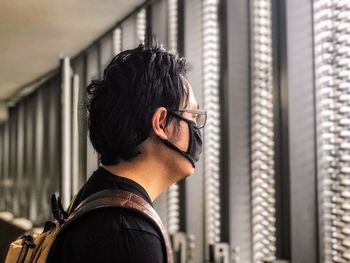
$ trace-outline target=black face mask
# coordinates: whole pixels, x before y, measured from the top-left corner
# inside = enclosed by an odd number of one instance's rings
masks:
[[[161,140],[164,144],[165,145],[179,153],[191,162],[191,163],[194,169],[195,168],[195,164],[199,159],[200,155],[202,151],[202,137],[201,133],[199,129],[194,122],[186,119],[181,116],[173,114],[176,117],[186,122],[188,125],[190,133],[189,144],[187,152],[185,152],[181,150],[176,146],[170,142],[166,140],[161,139]]]

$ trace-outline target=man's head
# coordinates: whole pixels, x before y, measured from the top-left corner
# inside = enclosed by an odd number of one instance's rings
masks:
[[[185,78],[188,67],[185,59],[176,56],[159,47],[146,48],[141,44],[137,49],[127,50],[114,57],[104,72],[103,81],[93,81],[88,87],[89,100],[88,105],[88,124],[90,139],[95,149],[101,156],[101,164],[106,165],[114,165],[122,161],[131,161],[144,151],[140,146],[147,140],[157,140],[158,147],[164,147],[164,142],[168,141],[185,153],[189,145],[190,132],[186,120],[182,121],[181,116],[190,120],[192,115],[187,112],[176,112],[180,109],[198,107],[189,84]]]

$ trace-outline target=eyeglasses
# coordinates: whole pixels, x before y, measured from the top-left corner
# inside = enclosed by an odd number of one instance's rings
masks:
[[[168,112],[173,115],[177,117],[186,121],[193,121],[199,129],[203,128],[205,125],[207,117],[207,112],[204,110],[187,109],[183,109],[183,108],[181,109],[169,109]],[[184,112],[191,113],[193,118],[193,120],[187,119],[182,116],[182,115],[176,113],[182,113]]]

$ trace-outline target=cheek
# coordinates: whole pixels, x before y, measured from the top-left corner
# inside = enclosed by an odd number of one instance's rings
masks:
[[[179,148],[180,149],[185,152],[188,150],[189,144],[189,128],[187,124],[187,123],[182,122],[179,128],[178,133],[177,140],[177,144]]]

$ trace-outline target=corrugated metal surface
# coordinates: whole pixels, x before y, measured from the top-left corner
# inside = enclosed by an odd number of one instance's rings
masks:
[[[337,1],[315,0],[314,5],[315,68],[316,73],[317,113],[318,168],[318,172],[321,188],[321,193],[322,206],[320,212],[322,219],[324,259],[326,263],[335,262],[344,263],[350,261],[350,143],[350,84],[349,77],[350,71],[349,67],[350,57],[350,3],[346,1]]]
[[[252,229],[253,262],[263,262],[263,260],[273,260],[275,257],[276,245],[275,231],[276,233],[275,220],[275,198],[274,143],[273,100],[273,77],[272,44],[271,13],[271,4],[270,0],[252,1],[252,74],[252,90],[251,137],[251,175]]]

